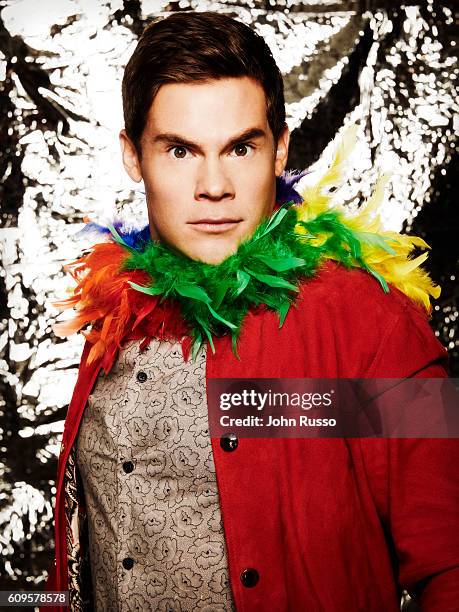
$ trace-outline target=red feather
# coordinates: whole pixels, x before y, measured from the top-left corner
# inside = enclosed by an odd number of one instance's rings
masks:
[[[143,338],[139,349],[143,350],[153,338],[175,341],[181,339],[184,358],[188,359],[191,344],[190,329],[183,320],[178,304],[170,301],[162,302],[160,296],[152,296],[131,288],[128,281],[141,285],[151,284],[151,280],[146,272],[139,270],[122,271],[122,264],[130,256],[123,247],[114,242],[96,243],[88,252],[78,259],[63,266],[77,283],[72,296],[65,300],[51,302],[54,307],[64,310],[72,307],[78,312],[73,319],[54,324],[53,329],[57,336],[65,337],[79,331],[86,325],[91,324],[91,330],[81,332],[89,342],[93,345],[87,359],[87,364],[104,357],[104,368],[107,374],[116,353],[124,341]]]

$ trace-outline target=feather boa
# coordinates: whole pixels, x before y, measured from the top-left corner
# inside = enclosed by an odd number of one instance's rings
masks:
[[[441,292],[421,266],[428,254],[411,258],[414,247],[430,248],[421,238],[383,230],[377,210],[383,196],[386,176],[379,180],[372,196],[353,216],[349,216],[343,206],[330,206],[330,187],[339,184],[349,151],[355,141],[355,130],[352,126],[337,143],[333,160],[325,173],[315,184],[297,192],[296,184],[308,172],[286,171],[277,181],[277,204],[272,216],[261,223],[252,236],[240,244],[236,252],[217,265],[195,261],[159,242],[152,242],[148,225],[139,230],[123,231],[121,220],[105,227],[89,221],[81,233],[95,232],[106,236],[106,241],[97,243],[79,259],[64,266],[77,283],[72,297],[52,304],[59,309],[75,308],[76,312],[74,319],[54,324],[53,329],[57,336],[64,337],[80,330],[92,346],[87,363],[100,359],[107,373],[116,352],[128,339],[142,339],[141,350],[152,338],[181,340],[185,360],[191,352],[193,358],[206,339],[214,351],[213,337],[228,333],[232,334],[233,350],[237,357],[237,341],[243,319],[249,308],[263,306],[278,312],[280,327],[296,297],[300,280],[314,275],[324,260],[333,259],[348,267],[360,267],[375,277],[387,293],[391,283],[430,312],[430,296],[437,298]],[[91,324],[90,331],[81,329]]]

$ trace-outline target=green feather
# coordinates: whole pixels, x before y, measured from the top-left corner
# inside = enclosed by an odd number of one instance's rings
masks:
[[[134,289],[140,292],[151,295],[159,295],[163,292],[161,288],[153,286],[147,287],[142,286],[135,283],[131,281],[127,281],[130,286]]]
[[[232,349],[233,353],[238,360],[240,361],[240,357],[237,350],[237,336],[233,334],[232,337]]]
[[[212,335],[206,323],[200,317],[196,315],[196,319],[200,325],[208,339],[213,353],[215,353],[215,349],[212,337]]]
[[[214,310],[210,304],[208,304],[208,307],[210,311],[214,317],[215,318],[231,329],[237,329],[237,326],[229,321],[225,319],[221,316]]]
[[[383,276],[374,269],[367,265],[363,265],[364,269],[375,277],[380,283],[385,293],[389,293],[389,288],[387,283]]]
[[[298,288],[296,286],[282,278],[269,274],[260,274],[246,268],[245,269],[246,272],[258,280],[272,287],[277,287],[289,289],[293,291],[298,291]]]
[[[284,322],[289,310],[291,304],[288,300],[284,300],[286,301],[282,302],[278,309],[279,319],[279,328],[281,328]]]
[[[109,224],[107,227],[111,233],[115,241],[122,246],[132,251],[133,250],[121,237],[116,230],[113,225]]]
[[[305,260],[301,258],[289,256],[285,257],[281,259],[274,259],[267,255],[260,254],[255,256],[258,259],[274,270],[281,272],[287,270],[300,266],[305,265]]]
[[[226,283],[222,283],[218,286],[217,286],[215,295],[214,299],[212,303],[214,308],[217,309],[219,308],[227,292],[230,288],[231,287],[231,283],[227,282]]]
[[[387,251],[391,248],[380,236],[366,232],[356,232],[347,226],[340,213],[329,210],[306,222],[298,220],[296,206],[280,207],[272,216],[261,223],[251,237],[240,243],[237,250],[220,263],[215,265],[192,259],[162,242],[150,240],[139,249],[130,248],[120,237],[113,226],[109,226],[113,239],[126,249],[129,255],[122,265],[122,270],[144,270],[152,280],[150,286],[144,287],[129,281],[133,289],[153,296],[160,295],[162,300],[170,298],[178,302],[184,319],[191,328],[193,360],[206,338],[214,352],[213,338],[231,333],[233,352],[237,358],[237,342],[244,317],[252,306],[262,304],[279,315],[279,328],[283,325],[291,305],[295,305],[301,279],[312,277],[324,260],[332,258],[348,267],[360,267],[375,277],[387,292],[388,286],[384,278],[363,261],[361,244],[376,244]],[[310,240],[323,235],[325,239],[318,247]],[[308,233],[300,234],[295,232],[296,225],[302,227]]]
[[[175,283],[175,289],[179,295],[201,301],[209,304],[211,300],[205,291],[200,287],[196,285],[189,283]]]
[[[261,230],[259,235],[255,236],[255,240],[262,238],[276,228],[288,212],[288,208],[279,208],[271,217],[266,225],[266,227]]]
[[[360,232],[355,232],[356,237],[362,242],[369,245],[376,246],[388,252],[393,255],[396,255],[396,251],[389,245],[385,237],[375,233],[359,231]]]
[[[237,270],[237,274],[236,274],[238,285],[235,292],[234,291],[234,296],[236,297],[242,293],[247,286],[250,281],[250,275],[245,272],[246,271],[241,270]]]
[[[191,356],[192,356],[192,360],[195,361],[196,359],[197,354],[203,342],[202,341],[202,337],[199,337],[199,338],[195,336],[194,341],[192,345]]]

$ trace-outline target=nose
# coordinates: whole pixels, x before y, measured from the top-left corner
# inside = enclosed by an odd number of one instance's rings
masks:
[[[200,165],[196,182],[195,201],[219,201],[223,199],[232,199],[234,196],[234,190],[232,182],[221,160],[214,158],[203,159]]]

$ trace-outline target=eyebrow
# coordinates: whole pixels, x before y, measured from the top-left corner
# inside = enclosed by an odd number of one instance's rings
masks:
[[[191,141],[178,134],[176,134],[169,132],[161,133],[152,138],[152,143],[160,143],[182,145],[200,152],[203,152],[199,144]],[[263,138],[267,136],[266,132],[262,128],[252,128],[245,129],[243,132],[229,140],[224,147],[223,150],[231,149],[235,145],[243,141]]]

